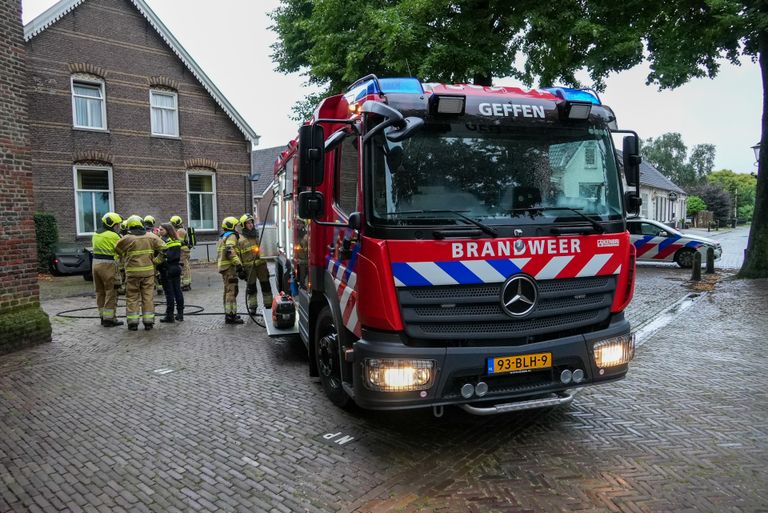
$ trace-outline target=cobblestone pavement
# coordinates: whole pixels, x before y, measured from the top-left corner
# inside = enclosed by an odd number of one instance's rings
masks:
[[[739,282],[726,280],[642,346],[625,381],[584,390],[569,407],[478,418],[453,409],[437,420],[427,411],[385,413],[337,410],[324,398],[319,382],[309,377],[302,344],[268,340],[256,325],[224,326],[221,316],[190,316],[183,324],[161,325],[151,332],[99,328],[93,320],[53,318],[55,342],[0,358],[0,511],[243,511],[446,512],[591,511],[768,511],[768,441],[763,344],[767,326],[762,310],[768,302],[768,282]],[[629,318],[637,325],[689,291],[683,270],[641,267]],[[196,286],[186,301],[219,311],[220,293],[214,281],[211,288]],[[45,302],[48,313],[90,305],[91,297],[77,297]],[[340,446],[344,436],[355,437]]]
[[[686,230],[686,233],[696,234],[713,239],[721,243],[723,251],[720,259],[716,263],[717,267],[725,269],[740,269],[743,263],[744,257],[744,252],[747,247],[750,226],[740,226],[735,229],[727,229],[709,232],[705,230],[696,229]]]

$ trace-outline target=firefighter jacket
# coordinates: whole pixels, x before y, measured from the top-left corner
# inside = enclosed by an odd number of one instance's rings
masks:
[[[236,267],[242,265],[242,263],[239,257],[238,244],[239,235],[233,231],[224,231],[221,235],[217,244],[218,264],[218,271],[222,272],[234,266]]]
[[[130,233],[118,241],[116,248],[117,255],[123,258],[125,269],[127,276],[144,277],[155,276],[155,263],[160,263],[162,255],[157,256],[161,251],[165,249],[165,245],[162,240],[154,234],[134,235]]]
[[[114,262],[116,259],[115,247],[121,237],[115,232],[111,230],[105,230],[101,232],[95,233],[92,237],[93,258],[97,261],[110,261]]]
[[[244,234],[241,234],[238,243],[239,255],[243,266],[247,268],[263,263],[261,259],[258,238],[248,236]]]
[[[158,266],[158,270],[160,273],[163,282],[168,277],[176,277],[181,275],[181,241],[174,239],[168,239],[165,243],[164,257],[162,262]]]

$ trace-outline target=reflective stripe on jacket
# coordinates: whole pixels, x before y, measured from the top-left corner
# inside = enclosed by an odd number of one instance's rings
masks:
[[[242,264],[238,254],[238,233],[229,231],[222,234],[217,244],[218,264],[218,268],[219,272],[223,271],[233,266],[238,266]]]
[[[161,239],[153,234],[135,235],[129,233],[119,241],[115,249],[118,256],[122,257],[124,261],[125,270],[128,275],[139,277],[153,276],[155,272],[154,257],[156,253],[161,251],[166,247]]]
[[[238,243],[239,255],[243,266],[246,267],[261,263],[260,250],[257,238],[241,235]]]
[[[116,258],[115,247],[121,237],[115,232],[111,230],[104,230],[104,231],[96,233],[92,236],[92,247],[94,256],[98,255],[104,257],[109,257]]]

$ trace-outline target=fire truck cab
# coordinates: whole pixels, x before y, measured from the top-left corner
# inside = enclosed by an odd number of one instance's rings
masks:
[[[477,415],[568,403],[577,388],[622,379],[634,354],[634,340],[624,313],[634,291],[635,254],[625,223],[626,212],[639,209],[637,189],[624,192],[621,167],[629,187],[639,185],[638,135],[629,131],[623,142],[623,163],[618,162],[611,137],[616,128],[615,114],[590,91],[562,88],[527,90],[514,87],[426,84],[412,78],[380,79],[370,74],[351,85],[344,94],[325,98],[275,164],[279,257],[277,267],[277,286],[296,297],[297,331],[308,350],[311,374],[318,375],[331,402],[342,407],[353,403],[371,409],[401,409],[457,405]]]

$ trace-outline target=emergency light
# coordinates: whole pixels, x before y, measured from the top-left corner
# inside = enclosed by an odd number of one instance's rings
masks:
[[[601,105],[601,102],[597,96],[597,95],[590,91],[581,89],[558,87],[544,88],[543,89],[562,99],[568,101],[584,103],[584,102],[596,105]]]
[[[380,79],[373,75],[369,75],[358,80],[350,86],[344,96],[348,103],[352,103],[357,102],[369,95],[394,93],[407,94],[423,94],[423,88],[421,82],[415,78],[384,78]]]

